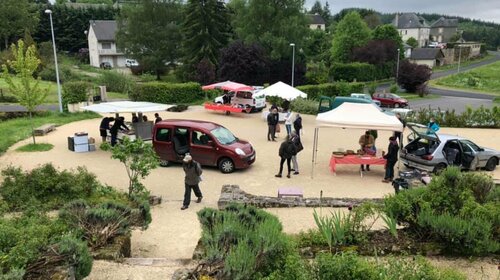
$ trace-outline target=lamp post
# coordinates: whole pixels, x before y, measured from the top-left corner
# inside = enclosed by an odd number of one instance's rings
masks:
[[[396,71],[397,69],[396,76],[396,83],[397,81],[399,76],[399,72],[400,56],[400,48],[398,48],[397,51],[397,67]]]
[[[58,93],[59,110],[62,114],[63,110],[62,103],[61,89],[59,75],[57,57],[54,32],[52,17],[52,11],[49,9],[45,9],[45,13],[49,15],[51,28],[52,40],[53,46],[54,58],[56,74],[57,89]]]
[[[461,45],[458,45],[459,49],[459,55],[458,66],[457,73],[460,73],[461,55],[461,51],[462,47]]]
[[[294,43],[290,43],[290,45],[292,48],[292,74],[291,85],[293,88],[294,84],[294,68],[295,52],[295,45]]]

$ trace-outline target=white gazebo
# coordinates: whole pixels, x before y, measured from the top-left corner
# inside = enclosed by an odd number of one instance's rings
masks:
[[[280,81],[260,91],[260,93],[265,95],[266,96],[276,96],[290,101],[295,99],[299,97],[303,98],[307,98],[307,94],[291,86]]]
[[[316,126],[314,136],[312,162],[312,172],[311,176],[313,177],[315,162],[317,158],[317,152],[319,129],[323,127],[345,128],[358,129],[381,130],[403,132],[403,125],[396,116],[385,113],[373,104],[357,103],[351,103],[345,102],[333,110],[318,114],[316,121]]]
[[[164,111],[174,106],[175,105],[162,104],[158,103],[146,102],[122,101],[116,101],[90,105],[81,108],[84,110],[91,111],[98,113],[117,113],[115,114],[124,113],[155,112]]]

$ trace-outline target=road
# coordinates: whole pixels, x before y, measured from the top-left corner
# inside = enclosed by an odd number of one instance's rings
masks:
[[[461,67],[461,71],[466,71],[479,67],[490,64],[495,62],[500,61],[500,52],[489,51],[489,53],[494,55],[495,56],[489,59],[463,67]],[[457,69],[454,69],[446,71],[433,73],[431,77],[431,79],[436,79],[447,76],[457,73]]]
[[[414,110],[417,110],[421,108],[430,108],[434,109],[451,110],[455,110],[456,113],[461,113],[465,111],[467,107],[478,108],[481,106],[488,108],[493,106],[491,99],[481,99],[466,97],[443,96],[440,98],[430,99],[414,100],[410,100],[409,107]]]

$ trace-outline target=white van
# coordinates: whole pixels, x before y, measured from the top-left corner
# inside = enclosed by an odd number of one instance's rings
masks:
[[[228,94],[231,99],[231,104],[245,108],[252,108],[252,111],[262,111],[266,106],[265,96],[263,94],[259,94],[260,90],[255,90],[253,91],[247,91],[229,92]],[[221,95],[214,100],[214,101],[221,104],[223,103],[223,99]]]
[[[126,59],[125,62],[125,66],[128,67],[132,67],[139,66],[138,62],[136,60],[132,59]]]

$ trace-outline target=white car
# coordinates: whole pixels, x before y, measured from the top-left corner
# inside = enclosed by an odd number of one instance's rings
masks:
[[[136,60],[132,59],[126,59],[125,62],[125,66],[128,67],[132,67],[139,66],[139,64]]]
[[[266,103],[264,94],[259,94],[259,90],[254,90],[252,91],[247,91],[229,92],[228,94],[231,99],[231,104],[235,106],[240,106],[246,108],[250,108],[254,111],[260,111],[267,106]],[[215,98],[214,102],[216,103],[223,104],[223,96],[218,96],[220,97]]]

